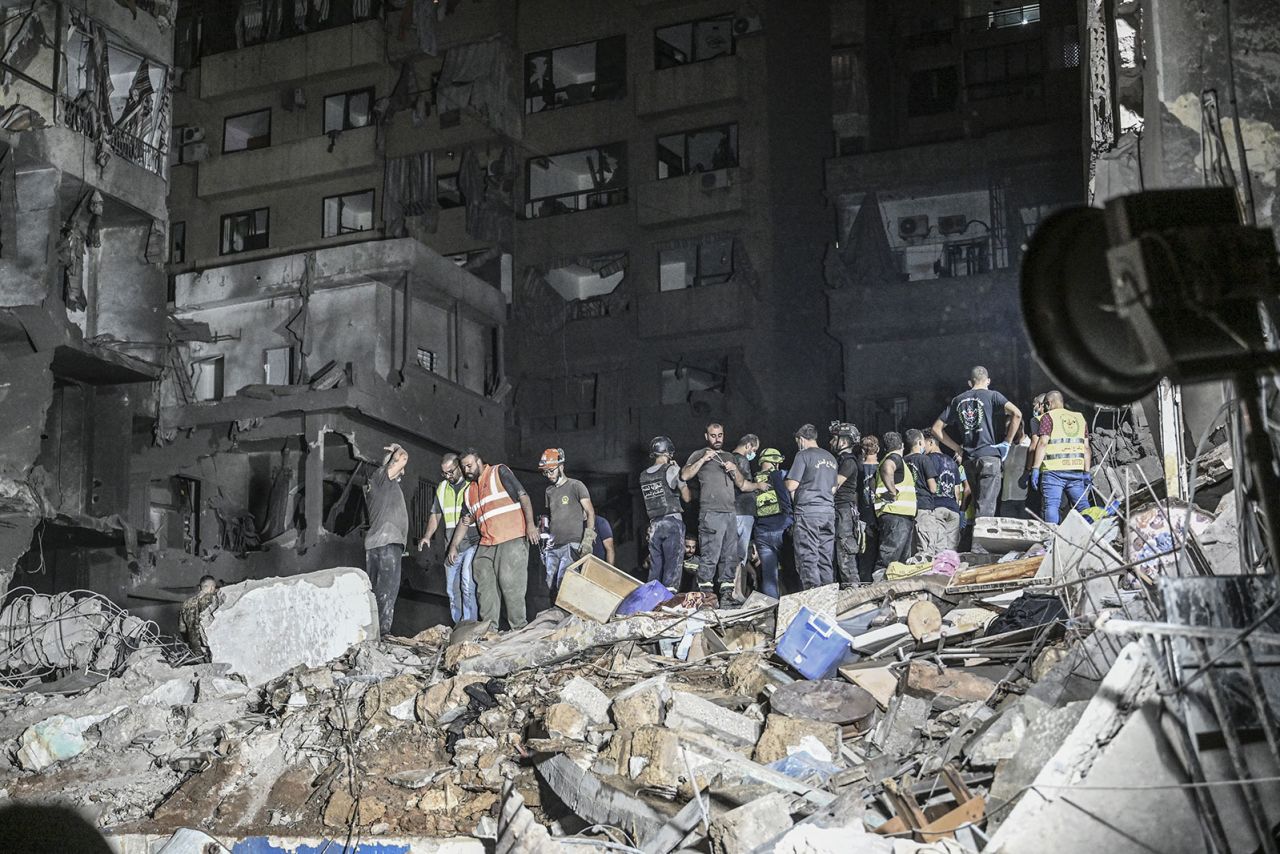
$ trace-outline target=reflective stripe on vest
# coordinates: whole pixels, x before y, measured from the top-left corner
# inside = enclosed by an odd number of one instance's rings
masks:
[[[495,545],[525,536],[525,524],[520,503],[511,499],[502,484],[499,465],[490,465],[485,468],[475,482],[467,488],[467,504],[473,514],[480,533],[480,545]]]
[[[768,490],[755,492],[756,517],[766,517],[781,514],[781,509],[779,499],[776,489],[771,486]],[[760,483],[769,483],[770,472],[761,471],[756,473],[754,480]]]
[[[1047,413],[1051,420],[1052,428],[1046,443],[1046,452],[1041,465],[1042,471],[1065,471],[1080,472],[1085,470],[1087,446],[1085,423],[1084,417],[1080,413],[1064,409],[1055,409]]]
[[[916,486],[913,474],[903,458],[901,451],[892,451],[888,456],[895,459],[897,494],[896,499],[890,500],[888,490],[882,479],[882,469],[877,467],[875,483],[874,506],[877,515],[887,514],[911,517],[916,516]]]
[[[449,481],[443,479],[436,489],[436,497],[441,509],[446,532],[452,532],[457,525],[463,511],[467,489],[465,485],[460,489],[455,489]]]

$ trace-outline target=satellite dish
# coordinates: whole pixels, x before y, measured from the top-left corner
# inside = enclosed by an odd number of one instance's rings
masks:
[[[1107,259],[1109,245],[1106,213],[1097,208],[1073,208],[1055,212],[1038,227],[1025,254],[1021,272],[1021,304],[1024,322],[1034,353],[1048,375],[1073,397],[1105,405],[1123,405],[1143,397],[1155,389],[1163,373],[1143,346],[1130,321],[1118,312]]]

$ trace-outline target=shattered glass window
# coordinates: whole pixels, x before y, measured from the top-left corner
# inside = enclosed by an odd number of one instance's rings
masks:
[[[527,54],[525,60],[525,87],[526,113],[532,113],[599,100],[618,97],[625,93],[626,58],[625,53],[625,36],[616,36],[605,39]]]
[[[253,210],[224,215],[221,219],[221,247],[220,251],[223,255],[268,248],[269,243],[269,208],[260,208]]]
[[[614,143],[545,157],[530,158],[527,164],[527,192],[526,219],[592,209],[626,203],[627,197],[626,143]]]
[[[374,190],[367,190],[361,192],[328,197],[323,200],[323,237],[328,237],[371,230],[373,225]]]
[[[733,30],[733,19],[730,15],[664,27],[655,31],[655,69],[659,70],[733,54],[735,49]]]
[[[657,141],[657,178],[662,179],[738,166],[738,127],[736,123],[727,124],[660,137]]]

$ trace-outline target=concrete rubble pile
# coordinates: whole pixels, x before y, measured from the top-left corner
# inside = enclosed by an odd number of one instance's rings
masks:
[[[643,612],[618,617],[619,594],[602,623],[565,598],[517,632],[502,632],[484,622],[431,628],[414,637],[374,639],[374,605],[363,572],[343,568],[228,587],[202,620],[214,663],[174,666],[155,645],[131,652],[119,674],[73,696],[25,689],[1,697],[0,739],[6,746],[0,784],[9,800],[66,802],[92,815],[117,839],[277,837],[322,840],[466,838],[502,852],[566,852],[587,844],[648,852],[948,852],[1043,850],[1044,825],[1064,840],[1076,838],[1078,818],[1053,787],[1087,781],[1179,779],[1159,741],[1157,672],[1123,627],[1152,626],[1155,587],[1204,578],[1155,578],[1123,562],[1123,529],[1114,518],[1090,520],[1074,512],[1057,528],[991,522],[981,551],[906,577],[843,590],[834,585],[774,599],[755,593],[738,607],[718,607],[713,598],[686,593]],[[1192,851],[1201,843],[1190,808],[1178,823]]]

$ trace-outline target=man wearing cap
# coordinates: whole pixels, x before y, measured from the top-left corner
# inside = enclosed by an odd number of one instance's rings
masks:
[[[581,481],[567,477],[564,470],[565,458],[563,449],[551,448],[545,450],[540,458],[539,469],[549,482],[545,495],[550,527],[550,542],[543,555],[548,589],[553,603],[567,567],[582,554],[591,553],[596,535],[596,514],[587,488]]]
[[[803,590],[834,583],[833,557],[835,536],[834,494],[836,489],[838,465],[831,453],[817,446],[817,429],[811,424],[803,424],[794,434],[797,450],[784,484],[792,496],[795,518],[792,535],[797,570]]]
[[[396,443],[385,448],[386,454],[380,467],[370,475],[363,487],[369,522],[369,527],[364,540],[366,569],[377,602],[380,634],[386,635],[390,633],[401,580],[401,560],[408,540],[409,526],[407,506],[400,483],[409,459],[407,452]]]
[[[780,469],[785,457],[775,448],[767,448],[760,455],[760,469],[755,478],[756,483],[765,483],[769,488],[755,493],[755,523],[753,529],[752,540],[761,563],[761,575],[760,592],[775,598],[779,596],[779,573],[780,553],[783,537],[793,523],[791,497],[785,485],[786,472]]]
[[[650,565],[648,581],[660,581],[672,593],[678,592],[681,580],[685,534],[685,526],[682,515],[683,504],[691,499],[690,491],[686,483],[680,479],[680,467],[674,462],[675,448],[671,439],[665,435],[652,438],[649,446],[651,465],[641,472],[639,478],[641,494],[649,520],[648,552]]]

